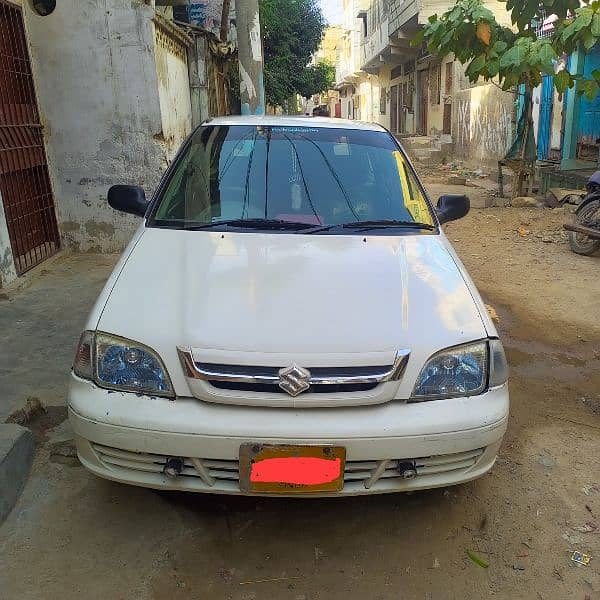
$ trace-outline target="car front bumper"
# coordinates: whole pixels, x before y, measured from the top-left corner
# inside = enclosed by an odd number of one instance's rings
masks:
[[[229,494],[246,494],[240,490],[238,464],[240,447],[244,444],[331,445],[346,448],[346,465],[343,491],[317,495],[340,496],[409,491],[459,484],[482,476],[493,467],[507,425],[509,404],[507,385],[480,396],[415,404],[394,402],[379,406],[323,409],[279,409],[214,405],[191,398],[157,399],[100,389],[92,383],[73,377],[69,402],[69,416],[74,429],[79,458],[84,466],[96,475],[119,482],[160,489]],[[173,479],[163,475],[162,470],[168,457],[182,457],[185,464],[182,474]],[[405,480],[398,465],[412,463],[416,468],[417,475]]]

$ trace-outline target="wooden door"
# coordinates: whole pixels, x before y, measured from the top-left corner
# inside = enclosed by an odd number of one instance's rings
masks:
[[[398,133],[399,131],[398,127],[399,123],[398,118],[398,114],[399,102],[398,103],[399,94],[398,96],[399,87],[400,86],[396,85],[391,87],[390,91],[391,95],[390,100],[390,128],[393,133]]]

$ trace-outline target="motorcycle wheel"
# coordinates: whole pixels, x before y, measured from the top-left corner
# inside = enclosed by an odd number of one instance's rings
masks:
[[[600,249],[600,240],[593,239],[583,234],[573,232],[569,232],[569,239],[570,246],[573,252],[585,256],[590,256]],[[575,217],[575,223],[587,227],[594,228],[600,230],[600,200],[595,200],[584,207]]]

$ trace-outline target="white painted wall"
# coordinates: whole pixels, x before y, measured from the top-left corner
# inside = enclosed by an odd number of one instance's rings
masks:
[[[156,67],[158,79],[158,90],[163,136],[171,151],[177,149],[191,131],[192,125],[192,113],[186,47],[165,35],[159,26],[155,26],[155,47]]]
[[[491,83],[462,90],[456,92],[453,106],[454,116],[453,126],[456,157],[478,166],[497,166],[497,161],[505,156],[513,139],[514,98],[513,94],[503,91]]]
[[[551,149],[560,151],[562,144],[563,108],[564,96],[560,96],[555,88],[554,93],[552,120],[551,143]]]
[[[536,144],[538,143],[539,125],[540,120],[541,106],[542,86],[539,86],[533,90],[532,99],[533,104],[532,111],[532,115],[534,127],[534,133]]]
[[[440,16],[455,4],[452,0],[419,0],[419,12],[418,19],[420,24],[426,24],[430,16],[436,14]],[[484,6],[494,13],[495,17],[499,24],[508,27],[512,27],[511,17],[509,12],[506,9],[506,3],[501,0],[483,0]]]
[[[6,221],[3,203],[1,193],[0,196],[0,289],[13,281],[17,276]]]
[[[182,69],[178,66],[165,86],[175,85],[182,104],[172,111],[172,97],[167,94],[161,99],[159,78],[155,60],[154,9],[143,2],[128,0],[61,0],[52,15],[39,17],[26,7],[25,14],[39,104],[46,135],[47,148],[61,233],[66,246],[83,251],[120,251],[129,240],[136,225],[136,219],[111,210],[106,201],[108,186],[117,183],[139,184],[151,194],[189,123],[189,88],[183,93]]]
[[[358,120],[370,122],[378,122],[379,112],[379,108],[380,88],[378,78],[373,75],[368,75],[363,73],[356,87],[357,91],[356,99],[358,110],[356,116]]]

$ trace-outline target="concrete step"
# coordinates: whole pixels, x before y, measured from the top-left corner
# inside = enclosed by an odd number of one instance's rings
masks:
[[[412,137],[398,137],[399,140],[403,147],[412,159],[418,162],[430,162],[437,164],[449,159],[453,154],[454,146],[451,136],[432,137],[426,136],[416,136]]]
[[[34,437],[30,430],[15,424],[0,424],[0,524],[5,520],[16,502],[27,480],[33,459],[35,447]]]
[[[420,136],[402,137],[398,136],[397,138],[401,144],[407,151],[420,149],[429,149],[434,147],[434,142],[433,138],[426,136]]]
[[[421,163],[432,163],[436,164],[441,163],[443,158],[444,154],[441,150],[432,148],[421,148],[417,149],[406,150],[409,156],[413,161]]]
[[[454,142],[450,141],[451,142],[447,142],[441,141],[440,144],[440,148],[439,148],[442,152],[444,154],[448,157],[451,157],[454,151]]]

